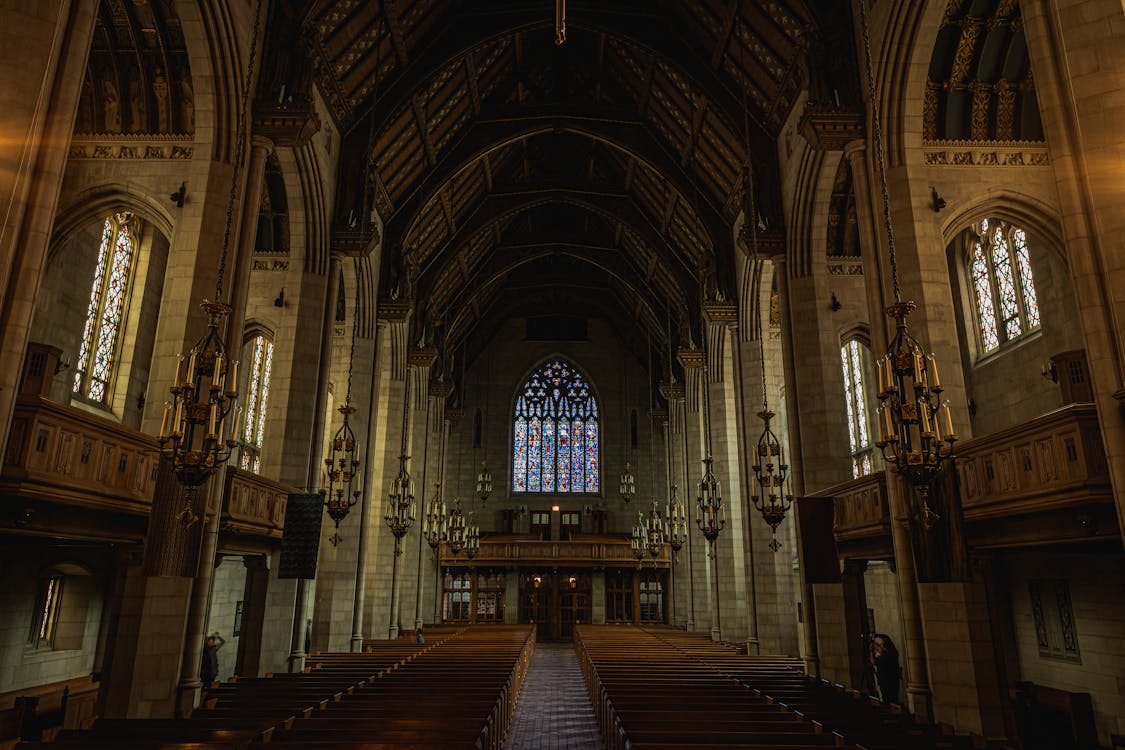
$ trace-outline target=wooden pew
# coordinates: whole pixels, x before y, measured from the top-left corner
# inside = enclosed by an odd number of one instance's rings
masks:
[[[690,748],[752,748],[756,750],[811,750],[815,748],[846,747],[842,738],[796,712],[772,702],[734,680],[636,627],[581,626],[576,629],[576,648],[598,722],[609,750],[686,750]]]

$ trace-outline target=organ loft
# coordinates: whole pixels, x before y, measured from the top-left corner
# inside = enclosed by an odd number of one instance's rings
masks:
[[[1114,0],[0,0],[0,749],[231,750],[264,745],[331,750],[596,749],[1110,750],[1125,747],[1125,153],[1125,10]]]

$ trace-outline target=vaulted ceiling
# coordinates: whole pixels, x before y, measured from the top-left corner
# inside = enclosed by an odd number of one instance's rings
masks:
[[[517,310],[511,294],[571,306],[597,289],[603,311],[616,308],[628,337],[662,336],[668,319],[689,319],[699,313],[701,276],[710,275],[729,299],[735,292],[732,224],[739,213],[749,148],[764,233],[780,246],[783,235],[775,137],[809,76],[808,49],[834,36],[820,31],[823,0],[570,0],[567,42],[555,46],[553,2],[531,0],[282,0],[281,10],[302,28],[309,55],[317,61],[315,78],[344,137],[336,222],[345,231],[374,211],[383,219],[384,289],[403,273],[411,278],[413,294],[456,340],[470,337],[497,310]],[[554,295],[549,287],[585,291]]]

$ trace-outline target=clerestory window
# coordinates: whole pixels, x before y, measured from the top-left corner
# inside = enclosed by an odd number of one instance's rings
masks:
[[[1026,231],[1001,220],[984,219],[976,227],[976,236],[969,245],[969,271],[975,299],[978,335],[982,352],[987,354],[1007,343],[1038,329],[1041,325],[1040,312],[1029,255]]]

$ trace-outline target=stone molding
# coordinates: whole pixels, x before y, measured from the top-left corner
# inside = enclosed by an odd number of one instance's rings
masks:
[[[72,160],[87,159],[137,159],[152,160],[157,159],[190,160],[194,155],[194,138],[187,134],[166,135],[138,134],[75,134],[71,141],[67,157]]]
[[[956,141],[926,141],[923,146],[923,163],[928,166],[971,166],[994,167],[1045,167],[1051,165],[1046,143],[1035,141],[980,141],[958,140]]]

